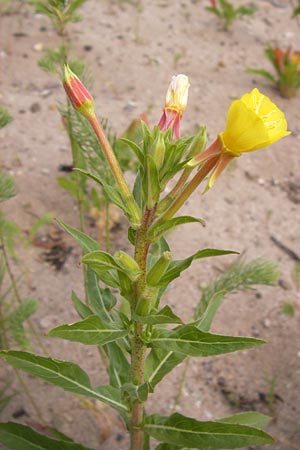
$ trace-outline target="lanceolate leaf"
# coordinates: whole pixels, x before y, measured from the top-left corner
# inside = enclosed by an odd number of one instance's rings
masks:
[[[277,83],[277,81],[275,77],[272,74],[265,70],[261,69],[248,69],[247,72],[260,75],[272,81],[272,82]]]
[[[195,325],[201,330],[205,332],[209,331],[210,328],[216,313],[218,309],[221,304],[224,297],[226,293],[224,290],[220,292],[216,292],[207,305],[206,308],[200,318]]]
[[[88,306],[93,310],[94,314],[98,315],[103,320],[110,322],[112,322],[112,319],[108,311],[113,307],[116,301],[115,297],[111,293],[107,288],[104,289],[99,286],[98,278],[95,272],[88,267],[87,266],[86,277],[86,282],[87,302]]]
[[[110,201],[119,207],[126,213],[128,212],[124,204],[120,194],[117,188],[111,186],[103,180],[89,172],[76,168],[75,170],[79,172],[84,174],[95,181],[100,185]]]
[[[30,353],[18,351],[0,351],[0,358],[2,358],[11,365],[35,376],[45,380],[50,383],[60,387],[67,391],[97,399],[108,404],[122,413],[126,412],[127,408],[121,403],[119,391],[109,386],[104,386],[97,388],[92,387],[88,375],[77,365],[70,362],[35,355]]]
[[[157,450],[188,450],[188,448],[186,447],[179,446],[167,444],[165,443],[161,443],[154,449]]]
[[[127,335],[128,331],[104,322],[96,315],[92,315],[83,320],[72,324],[67,324],[59,326],[51,330],[48,335],[52,337],[56,337],[89,345],[103,345],[121,338]]]
[[[126,143],[133,151],[139,160],[142,166],[144,166],[144,156],[143,152],[139,146],[134,142],[128,139],[124,138],[119,138],[119,141]]]
[[[99,246],[97,242],[89,236],[82,232],[66,224],[62,221],[57,219],[58,224],[77,241],[85,252],[91,252],[95,250],[99,250]]]
[[[26,426],[18,423],[9,422],[0,424],[0,442],[8,448],[12,450],[55,450],[53,449],[62,450],[91,450],[91,449],[80,444],[71,441],[54,439],[39,433]]]
[[[147,358],[145,364],[145,376],[147,381],[153,390],[156,385],[171,371],[187,357],[181,353],[176,353],[172,351],[165,350],[161,350],[157,348],[152,349]]]
[[[125,271],[117,262],[113,256],[106,252],[98,250],[99,251],[94,251],[87,254],[82,258],[82,261],[98,274],[111,270],[118,270]]]
[[[182,353],[189,356],[209,356],[221,354],[249,348],[263,344],[265,341],[259,339],[243,337],[234,337],[205,333],[201,331],[193,325],[185,325],[170,331],[161,329],[154,330],[149,345],[150,347],[155,348]]]
[[[167,232],[170,231],[176,227],[176,226],[189,223],[199,223],[205,226],[205,222],[201,219],[195,218],[191,216],[179,216],[181,217],[176,217],[169,220],[163,222],[159,222],[153,225],[149,230],[148,234],[148,238],[152,241],[157,239],[163,235]]]
[[[107,346],[107,350],[108,358],[110,363],[109,370],[109,376],[111,385],[119,389],[125,383],[130,381],[130,365],[125,355],[125,352],[118,343],[113,342]]]
[[[164,285],[169,283],[180,275],[181,272],[189,267],[193,261],[198,259],[215,256],[220,256],[230,254],[234,254],[238,253],[233,251],[227,250],[222,250],[206,248],[197,252],[193,255],[183,260],[172,260],[166,272],[159,282],[159,285]]]
[[[93,315],[93,313],[89,307],[79,299],[75,292],[72,292],[72,300],[75,308],[79,316],[84,319],[85,318],[91,315]]]
[[[246,412],[240,413],[220,419],[219,418],[218,422],[236,424],[250,426],[256,428],[261,429],[267,426],[271,419],[271,417],[265,415],[257,412],[255,412],[249,411],[251,412]]]
[[[194,419],[186,417],[176,413],[169,417],[165,417],[157,415],[153,415],[146,418],[144,428],[145,432],[158,440],[168,444],[191,448],[204,449],[232,449],[254,445],[261,445],[268,444],[273,442],[272,438],[267,434],[260,430],[246,426],[234,424],[215,422],[200,422]]]
[[[160,324],[175,323],[182,323],[182,321],[179,317],[174,314],[171,308],[167,305],[164,307],[159,311],[155,314],[148,315],[142,316],[135,316],[135,319],[142,323],[144,323],[150,325]]]

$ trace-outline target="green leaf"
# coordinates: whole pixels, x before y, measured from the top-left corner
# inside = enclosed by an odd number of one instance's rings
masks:
[[[191,418],[186,417],[176,413],[169,417],[165,417],[157,415],[146,417],[145,422],[144,429],[146,433],[158,440],[168,444],[199,449],[232,449],[254,445],[265,445],[273,442],[273,440],[269,435],[258,429],[240,425],[215,422],[201,422]]]
[[[196,326],[202,331],[207,332],[210,328],[217,311],[219,307],[222,303],[222,301],[226,293],[225,289],[224,291],[218,292],[216,292],[210,299],[210,300],[202,314]]]
[[[67,11],[68,14],[73,14],[76,10],[77,9],[84,3],[88,0],[73,0],[70,4],[70,5]]]
[[[194,260],[209,257],[215,256],[219,256],[231,254],[237,254],[237,252],[228,250],[222,250],[206,248],[197,252],[193,255],[183,260],[172,260],[166,272],[159,282],[159,285],[166,285],[179,276],[181,272],[188,268]]]
[[[97,242],[89,236],[82,232],[66,224],[62,221],[57,219],[58,224],[69,234],[77,241],[85,252],[93,252],[91,251],[99,250],[99,246]]]
[[[256,7],[254,5],[252,6],[241,6],[238,8],[237,8],[236,12],[241,15],[251,15],[256,11]]]
[[[116,299],[113,295],[108,288],[100,288],[98,278],[95,272],[94,272],[89,268],[87,268],[86,275],[86,281],[87,303],[88,305],[96,315],[97,315],[103,320],[112,322],[112,319],[108,311],[116,304]]]
[[[115,288],[120,288],[120,284],[119,282],[118,275],[117,271],[113,270],[115,271],[105,272],[99,273],[97,274],[99,278],[105,285]]]
[[[271,419],[271,417],[265,415],[257,412],[253,412],[252,411],[248,412],[238,413],[218,420],[218,422],[225,423],[229,423],[250,426],[256,428],[261,429],[265,428],[269,423]]]
[[[160,324],[177,323],[182,323],[182,321],[179,317],[174,314],[171,308],[167,305],[164,307],[159,311],[155,314],[145,315],[146,316],[135,315],[134,317],[136,321],[150,325]]]
[[[161,443],[154,449],[157,450],[188,450],[188,448],[186,447],[179,446],[167,444],[165,443]]]
[[[265,341],[259,339],[243,337],[236,337],[219,335],[207,333],[201,331],[193,325],[184,325],[170,331],[162,329],[155,329],[152,334],[151,340],[148,345],[153,348],[157,348],[196,357],[201,356],[209,356],[232,352],[249,348],[265,343]]]
[[[89,345],[103,345],[121,338],[127,335],[129,331],[104,323],[98,316],[92,315],[83,320],[72,324],[67,324],[61,325],[51,330],[48,334],[51,337],[56,337]]]
[[[128,212],[124,204],[121,196],[118,189],[108,184],[107,182],[91,173],[78,168],[76,168],[73,170],[84,174],[95,181],[100,185],[110,201],[119,207],[127,214]]]
[[[145,383],[141,385],[135,385],[132,383],[126,383],[122,385],[121,391],[121,395],[122,399],[126,400],[130,400],[130,403],[135,402],[133,401],[146,402],[147,400],[149,391],[148,387],[149,386]]]
[[[156,240],[167,232],[172,230],[173,229],[177,226],[182,224],[193,223],[197,222],[205,226],[205,224],[204,220],[195,218],[191,216],[179,216],[181,217],[176,217],[166,221],[162,222],[158,222],[153,225],[149,230],[147,237],[152,241]]]
[[[77,181],[69,177],[60,176],[57,179],[58,186],[65,190],[74,197],[77,201],[80,196],[86,208],[87,206],[88,208],[88,204],[84,198],[84,194],[80,186]]]
[[[257,74],[262,76],[272,81],[272,82],[277,83],[277,81],[273,75],[267,71],[262,69],[247,69],[247,72],[250,73]]]
[[[114,269],[116,270],[120,270],[124,272],[124,270],[117,262],[113,256],[106,252],[99,250],[86,254],[82,259],[82,262],[88,265],[92,270],[98,274]]]
[[[107,352],[110,365],[108,370],[109,374],[110,380],[111,385],[120,389],[123,384],[130,381],[130,365],[125,355],[125,352],[121,346],[118,345],[120,344],[115,342],[111,343],[107,346]]]
[[[39,433],[28,427],[18,423],[9,422],[0,424],[0,442],[8,448],[14,450],[51,450],[55,449],[64,450],[91,450],[91,449],[80,444],[70,441],[60,440],[54,439]]]
[[[72,292],[72,300],[75,308],[78,314],[81,318],[86,318],[91,315],[93,315],[93,313],[89,307],[79,299],[75,292]]]
[[[92,387],[88,375],[77,365],[73,363],[36,355],[27,352],[15,351],[1,351],[0,355],[7,363],[32,375],[45,380],[50,383],[60,387],[67,391],[88,397],[97,399],[111,406],[123,414],[128,409],[121,403],[119,391],[111,386]]]
[[[208,7],[210,6],[204,8],[206,9],[206,10],[213,13],[219,17],[221,17],[222,16],[220,11],[218,10],[214,7]]]
[[[152,349],[146,359],[145,366],[145,377],[152,389],[170,372],[187,357],[182,354],[176,353],[172,351],[162,350],[156,348]]]
[[[124,138],[120,138],[117,140],[125,143],[132,149],[139,160],[142,166],[144,165],[144,156],[143,152],[139,146],[134,142],[128,139]]]

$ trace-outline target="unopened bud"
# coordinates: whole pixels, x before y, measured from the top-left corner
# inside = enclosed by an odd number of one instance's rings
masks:
[[[71,70],[68,65],[64,65],[64,77],[63,84],[66,92],[73,107],[84,116],[88,118],[95,116],[93,99],[91,95],[88,91],[84,86],[80,80]]]
[[[136,281],[140,275],[141,271],[139,266],[137,262],[130,256],[126,253],[120,250],[115,253],[114,256],[115,259],[121,268],[125,271],[128,276],[132,281]]]
[[[201,152],[205,149],[207,142],[206,126],[202,126],[194,137],[192,141],[187,150],[187,157],[188,159],[193,157],[197,154]]]
[[[164,160],[165,150],[165,146],[164,137],[160,131],[161,130],[156,130],[158,131],[158,133],[153,143],[151,148],[150,153],[157,168],[158,169],[160,169],[162,165]]]
[[[150,270],[147,275],[146,281],[149,286],[156,286],[166,271],[169,265],[172,258],[171,257],[171,253],[167,251],[160,256],[160,257],[154,265]]]

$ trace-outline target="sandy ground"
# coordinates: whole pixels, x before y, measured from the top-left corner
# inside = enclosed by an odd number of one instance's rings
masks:
[[[270,239],[273,235],[300,256],[300,179],[299,174],[300,120],[299,95],[291,100],[282,99],[268,82],[245,72],[246,67],[271,68],[263,55],[266,44],[300,49],[299,24],[290,19],[291,9],[288,0],[254,1],[260,10],[253,16],[236,21],[230,33],[222,31],[216,18],[204,10],[209,1],[195,0],[144,2],[141,12],[125,1],[89,0],[82,9],[84,21],[69,27],[73,54],[86,60],[94,79],[93,92],[99,112],[120,132],[141,112],[147,111],[152,125],[159,120],[167,86],[173,73],[187,73],[191,83],[189,102],[182,125],[183,133],[193,132],[198,124],[207,124],[210,140],[224,127],[227,108],[231,101],[256,86],[275,101],[286,114],[292,135],[268,149],[242,156],[205,197],[196,192],[183,209],[183,213],[203,217],[207,228],[191,225],[170,237],[174,257],[184,257],[203,247],[230,248],[245,253],[248,258],[264,256],[278,262],[281,273],[280,283],[274,288],[266,288],[231,296],[220,309],[213,327],[214,333],[257,336],[267,340],[268,344],[256,349],[218,357],[192,360],[177,410],[184,414],[207,420],[214,419],[242,410],[254,409],[270,414],[274,419],[267,430],[277,438],[277,443],[265,448],[272,450],[300,449],[300,352],[299,311],[292,317],[287,317],[280,311],[284,302],[291,301],[300,306],[299,293],[291,277],[295,261]],[[33,14],[29,6],[19,12],[1,16],[0,30],[0,100],[14,116],[14,122],[0,132],[1,162],[2,168],[15,175],[19,193],[4,209],[25,231],[36,218],[50,211],[66,222],[78,227],[76,204],[56,183],[59,165],[72,162],[68,145],[55,104],[64,95],[60,83],[40,70],[36,63],[41,56],[41,49],[58,45],[59,39],[46,18]],[[128,448],[124,430],[117,417],[104,407],[97,416],[77,398],[45,383],[28,378],[28,382],[47,422],[79,441],[96,449],[113,450]],[[40,307],[33,320],[42,334],[54,326],[78,319],[70,300],[71,290],[82,293],[80,250],[66,235],[65,242],[73,247],[62,270],[56,271],[41,259],[41,249],[31,246],[21,253],[27,272],[27,283],[23,290],[39,299]],[[236,258],[232,256],[221,259],[209,259],[194,263],[187,273],[175,282],[166,295],[166,300],[187,319],[200,298],[200,285]],[[45,338],[45,345],[52,356],[77,362],[90,374],[93,384],[106,382],[106,375],[95,349]],[[183,366],[165,378],[150,401],[150,410],[166,414],[173,410]],[[18,416],[26,423],[37,421],[34,410],[21,393],[12,401],[3,414],[2,421]],[[126,223],[122,223],[121,229],[115,235],[114,248],[125,248]],[[1,365],[1,381],[12,374],[8,367]],[[270,404],[266,400],[274,382],[276,396]]]

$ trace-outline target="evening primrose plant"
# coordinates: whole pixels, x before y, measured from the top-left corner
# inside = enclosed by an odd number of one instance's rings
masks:
[[[239,17],[246,15],[252,15],[256,11],[256,7],[253,5],[249,5],[247,6],[243,5],[236,8],[232,3],[227,0],[210,0],[210,6],[206,7],[206,10],[216,15],[223,22],[224,30],[228,31],[235,20]]]
[[[293,51],[290,47],[285,50],[277,47],[277,48],[268,47],[265,51],[266,56],[274,67],[276,74],[275,76],[268,71],[260,69],[248,69],[248,72],[260,75],[268,79],[274,83],[283,97],[288,98],[295,96],[300,87],[300,51]]]
[[[91,237],[60,221],[61,226],[81,245],[84,253],[81,261],[87,267],[86,303],[73,292],[72,299],[80,320],[71,324],[63,324],[49,331],[49,336],[97,346],[106,362],[109,383],[102,386],[93,386],[87,373],[77,364],[21,351],[1,351],[0,356],[11,365],[69,391],[103,402],[118,411],[130,433],[130,450],[144,450],[222,449],[231,449],[272,443],[272,438],[261,429],[268,423],[268,417],[256,412],[238,414],[213,421],[201,421],[177,413],[167,416],[146,413],[148,396],[155,392],[157,384],[186,358],[212,356],[255,347],[264,343],[262,339],[214,334],[209,331],[212,320],[222,300],[204,302],[190,322],[186,323],[173,311],[170,305],[159,306],[163,295],[173,281],[197,259],[233,254],[232,250],[209,248],[201,249],[181,260],[174,259],[165,234],[179,225],[190,223],[204,223],[200,218],[176,215],[183,204],[206,178],[206,191],[212,188],[231,159],[267,146],[289,134],[284,115],[272,101],[255,89],[233,102],[229,109],[225,128],[207,149],[206,129],[202,126],[196,135],[186,138],[180,138],[180,123],[187,103],[189,82],[185,74],[173,77],[167,93],[165,106],[159,124],[151,129],[143,123],[143,140],[138,144],[128,139],[123,139],[137,157],[139,165],[133,189],[128,184],[95,111],[93,98],[75,74],[66,65],[64,77],[64,86],[73,107],[87,119],[95,132],[113,175],[114,183],[109,184],[100,177],[86,171],[80,171],[99,184],[112,202],[120,208],[128,219],[128,239],[133,251],[129,253],[119,250],[112,254],[102,251]],[[13,450],[50,449],[89,450],[65,437],[53,437],[42,435],[23,425],[12,422],[0,425],[0,442]],[[127,304],[128,315],[123,312],[127,309],[119,304]]]

